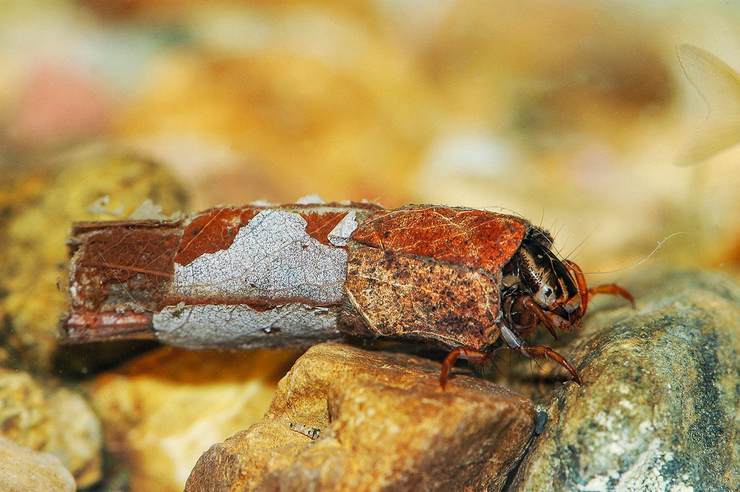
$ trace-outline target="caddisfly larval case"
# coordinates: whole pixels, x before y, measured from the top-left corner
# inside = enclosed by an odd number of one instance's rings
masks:
[[[530,224],[516,217],[472,209],[435,206],[409,206],[391,211],[366,203],[267,206],[219,207],[173,222],[138,221],[77,224],[73,230],[71,280],[72,311],[65,322],[65,338],[70,342],[129,337],[154,337],[168,344],[192,348],[218,347],[241,348],[309,344],[346,335],[424,340],[452,347],[461,346],[480,349],[490,341],[500,315],[501,270],[519,246]]]

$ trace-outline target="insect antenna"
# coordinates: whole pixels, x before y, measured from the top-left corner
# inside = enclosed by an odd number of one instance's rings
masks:
[[[560,248],[555,244],[558,239],[558,238],[564,227],[564,225],[561,225],[556,231],[553,235],[553,237],[552,241],[549,241],[550,245],[551,248],[555,250],[559,257],[563,257],[562,252]],[[554,230],[554,225],[553,228]]]
[[[541,228],[544,221],[545,210],[544,205],[541,208],[541,215],[538,226]]]
[[[643,264],[656,254],[659,250],[663,248],[666,242],[676,237],[687,234],[686,232],[675,232],[658,241],[656,245],[651,252],[641,258],[632,264],[624,267],[608,271],[584,272],[584,275],[594,275],[611,274],[633,269]]]
[[[589,233],[566,255],[563,259],[567,260],[571,258],[577,250],[581,248],[591,236],[592,234],[593,233]]]

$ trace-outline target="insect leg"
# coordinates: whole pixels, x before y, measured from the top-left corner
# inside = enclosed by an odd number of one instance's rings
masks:
[[[559,329],[565,331],[571,329],[572,324],[567,320],[553,313],[544,311],[529,297],[525,297],[522,301],[522,307],[534,314],[544,325],[556,340],[558,339],[556,329]]]
[[[556,362],[566,369],[570,373],[577,384],[582,385],[582,381],[577,371],[565,358],[550,347],[542,345],[531,346],[523,347],[521,350],[533,357],[537,357],[548,358]]]
[[[565,358],[550,347],[542,345],[526,346],[524,342],[512,331],[504,325],[500,325],[502,337],[510,348],[517,350],[526,357],[533,357],[548,358],[556,362],[566,369],[572,376],[575,382],[581,385],[582,381],[577,371]]]
[[[585,278],[585,277],[580,267],[575,263],[569,260],[565,260],[564,263],[570,274],[575,278],[580,299],[580,302],[575,305],[579,314],[579,318],[585,314],[589,300],[589,292]],[[576,298],[576,296],[567,300],[564,307],[571,313],[574,309],[569,307]]]
[[[622,287],[616,284],[607,284],[601,285],[588,289],[588,294],[590,298],[597,294],[609,294],[619,296],[627,300],[631,303],[633,309],[637,308],[636,307],[634,298],[631,293]]]
[[[587,288],[584,274],[578,265],[571,261],[565,259],[564,263],[569,272],[575,277],[581,300],[579,310],[580,315],[585,314],[590,298],[597,294],[608,294],[620,296],[629,301],[634,309],[636,308],[634,297],[626,289],[614,283],[601,285],[591,288]],[[567,309],[570,299],[565,303]]]
[[[443,391],[446,387],[447,382],[449,378],[449,373],[455,362],[461,355],[466,357],[468,360],[481,363],[489,356],[486,353],[474,350],[459,348],[454,349],[447,355],[442,364],[439,379],[440,385]]]

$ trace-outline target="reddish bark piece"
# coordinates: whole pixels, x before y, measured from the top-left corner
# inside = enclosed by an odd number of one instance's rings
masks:
[[[268,207],[234,207],[230,208],[215,208],[197,215],[189,222],[184,231],[181,244],[174,261],[181,265],[187,265],[203,254],[212,253],[226,249],[232,244],[240,228],[244,226],[261,211],[269,209]],[[346,212],[337,212],[331,211],[321,212],[296,209],[299,214],[307,221],[306,231],[309,235],[324,244],[329,245],[328,235],[341,220],[346,216]]]
[[[81,342],[90,342],[120,339],[155,339],[154,333],[152,329],[152,314],[147,312],[143,313],[134,311],[114,312],[103,312],[80,309],[72,313],[66,321],[65,325],[66,331],[65,338]]]
[[[524,219],[480,210],[434,206],[412,206],[390,211],[377,211],[353,233],[352,239],[360,243],[384,250],[404,254],[423,256],[472,268],[482,268],[496,273],[509,261],[518,248],[530,226]]]
[[[240,208],[215,208],[197,215],[188,223],[183,233],[181,242],[174,260],[181,265],[187,265],[202,255],[226,249],[232,244],[240,228],[245,225],[258,213],[259,209],[248,207]]]
[[[74,232],[84,232],[75,236],[82,243],[76,251],[73,263],[72,282],[74,286],[72,302],[74,306],[84,306],[92,310],[99,309],[103,303],[126,305],[135,304],[138,309],[157,309],[173,276],[174,265],[173,260],[182,233],[175,224],[161,223],[156,227],[147,221],[141,224],[116,225],[104,224],[95,229],[90,224],[82,224],[76,227]]]
[[[306,232],[313,238],[326,245],[331,245],[328,238],[329,234],[336,226],[347,214],[346,212],[328,212],[324,213],[312,212],[310,213],[301,213],[301,216],[307,221]]]

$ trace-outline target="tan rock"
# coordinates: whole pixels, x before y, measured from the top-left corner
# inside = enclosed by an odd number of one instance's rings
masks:
[[[208,351],[192,352],[169,348],[162,348],[136,358],[119,369],[99,375],[91,387],[92,398],[103,424],[106,445],[109,451],[129,469],[130,476],[129,491],[181,491],[194,464],[209,445],[257,422],[268,408],[278,380],[285,374],[295,357],[295,352],[275,350],[228,352]]]
[[[446,392],[438,384],[439,364],[409,355],[367,351],[340,344],[321,344],[310,349],[281,381],[275,398],[263,421],[211,448],[199,460],[187,482],[186,491],[297,490],[461,490],[499,490],[532,435],[534,411],[530,401],[510,391],[477,378],[459,375],[452,380]]]
[[[0,489],[4,492],[63,492],[76,490],[75,481],[69,471],[63,466],[58,458],[48,453],[38,452],[15,443],[7,439],[0,437]]]
[[[8,225],[21,210],[37,201],[47,186],[50,178],[47,173],[40,170],[27,170],[18,165],[8,165],[4,161],[0,163],[3,169],[3,175],[0,181],[0,272],[6,273],[13,264],[8,253]],[[17,366],[19,355],[13,346],[3,343],[0,347],[0,366]],[[7,289],[0,280],[0,318],[6,319],[6,312],[5,303],[1,300],[7,293]],[[0,328],[0,334],[10,335],[10,330]]]
[[[80,487],[93,485],[102,477],[102,435],[99,421],[85,399],[74,391],[64,388],[54,388],[35,380],[26,372],[4,369],[0,369],[0,435],[30,449],[51,453],[60,459],[62,464],[71,471]]]
[[[100,481],[103,475],[102,453],[103,439],[100,421],[91,408],[90,403],[76,392],[65,388],[60,388],[51,393],[48,400],[48,411],[53,417],[56,432],[50,452],[59,457],[64,465],[71,471],[79,487],[83,488],[93,485]]]
[[[8,210],[12,217],[0,221],[3,254],[0,258],[0,291],[7,294],[0,297],[0,313],[5,320],[0,332],[5,338],[6,352],[15,356],[10,358],[36,370],[50,370],[57,347],[58,321],[66,309],[67,293],[57,284],[67,277],[66,262],[68,253],[65,243],[73,220],[103,220],[127,217],[148,198],[160,205],[166,213],[172,213],[184,206],[185,196],[181,187],[167,171],[152,162],[117,153],[104,153],[69,159],[73,161],[48,172],[45,177],[40,171],[25,178],[19,177],[14,180],[15,186],[23,192],[0,192],[0,206]]]

